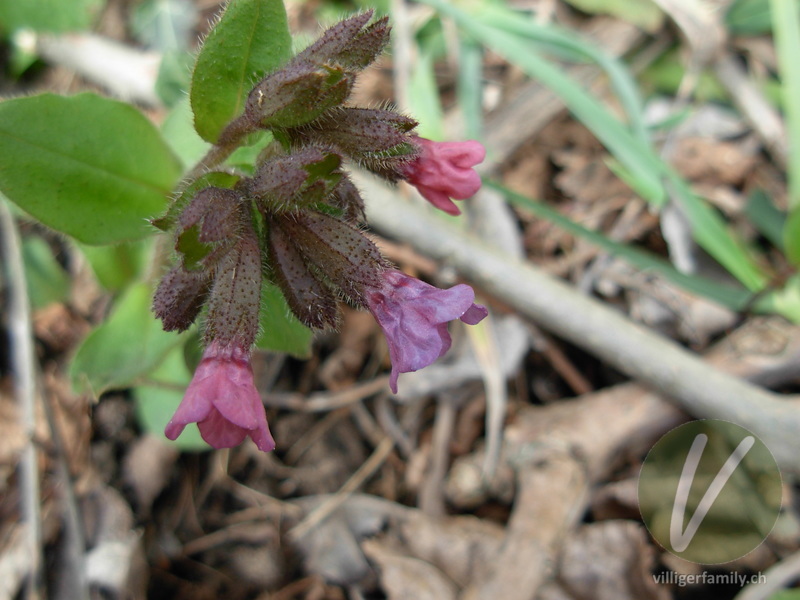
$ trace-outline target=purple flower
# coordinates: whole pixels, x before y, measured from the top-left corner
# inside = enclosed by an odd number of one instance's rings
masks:
[[[481,187],[481,179],[472,167],[482,162],[485,157],[485,147],[477,141],[451,142],[436,142],[415,136],[414,140],[419,148],[419,156],[402,168],[402,174],[409,183],[415,186],[424,197],[436,207],[451,215],[460,215],[460,210],[451,199],[466,199],[475,194]]]
[[[415,371],[431,364],[446,353],[452,342],[446,326],[449,321],[459,319],[468,324],[475,325],[488,315],[487,309],[474,303],[474,291],[468,285],[460,284],[446,290],[442,290],[396,270],[388,270],[382,273],[382,284],[380,288],[367,288],[365,295],[367,304],[387,338],[392,366],[390,385],[393,392],[397,392],[398,373]]]
[[[223,346],[213,340],[208,346],[180,405],[165,429],[165,436],[174,441],[188,423],[197,422],[202,438],[214,448],[226,448],[236,446],[248,435],[261,451],[268,452],[276,447],[268,427],[265,410],[254,384],[249,351],[234,344]]]

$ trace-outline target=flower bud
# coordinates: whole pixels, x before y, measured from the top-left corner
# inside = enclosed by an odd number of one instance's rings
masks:
[[[336,326],[338,321],[337,299],[332,290],[320,281],[315,274],[311,272],[303,257],[291,240],[291,236],[280,227],[287,219],[273,218],[269,225],[269,249],[270,263],[277,282],[283,293],[289,307],[302,323],[311,328],[319,329]]]
[[[414,140],[419,149],[419,155],[412,161],[401,166],[402,177],[417,188],[424,198],[438,208],[451,215],[460,215],[460,210],[450,199],[465,199],[474,195],[481,188],[481,178],[473,167],[483,161],[486,151],[482,144],[476,141],[454,142],[436,142],[423,138],[414,136]]]
[[[210,275],[206,272],[188,272],[179,265],[177,265],[162,277],[154,296],[153,305],[153,310],[157,317],[162,320],[164,331],[184,331],[193,323],[200,311],[208,293],[211,281]]]
[[[269,212],[292,210],[323,201],[331,195],[343,177],[339,169],[342,157],[334,153],[317,147],[310,146],[291,152],[290,154],[275,156],[264,161],[258,166],[255,174],[243,187],[247,194],[257,200],[260,208]]]
[[[400,373],[415,371],[428,366],[447,352],[451,345],[452,341],[447,329],[447,322],[457,319],[472,325],[476,324],[488,315],[487,308],[474,303],[474,291],[468,285],[460,284],[445,291],[396,270],[390,269],[383,272],[380,284],[366,291],[367,305],[386,336],[392,364],[390,387],[393,392],[397,393],[397,381]]]
[[[355,77],[349,74],[341,67],[330,65],[319,65],[309,62],[295,59],[283,68],[269,75],[256,85],[249,94],[242,119],[251,127],[260,127],[265,129],[296,127],[309,123],[331,108],[341,105],[349,96]],[[236,121],[230,125],[237,130],[242,128],[235,125]]]
[[[314,268],[316,273],[346,295],[352,302],[363,305],[363,287],[368,286],[375,286],[380,284],[380,273],[386,264],[376,246],[363,235],[357,228],[338,219],[319,212],[305,211],[298,214],[288,215],[281,219],[280,226],[288,235],[307,263]]]
[[[179,215],[175,248],[181,256],[183,267],[189,271],[195,271],[212,268],[226,253],[230,246],[237,237],[241,224],[245,220],[243,212],[246,208],[242,194],[236,190],[208,187],[199,191]]]
[[[413,141],[417,138],[409,133],[418,125],[415,120],[389,110],[354,108],[348,107],[330,110],[313,122],[306,126],[289,130],[285,133],[294,144],[321,143],[333,147],[362,166],[391,181],[402,179],[407,165],[416,159],[419,153],[419,146]]]
[[[361,70],[368,66],[385,48],[389,44],[390,28],[388,24],[388,18],[385,17],[366,27],[373,14],[374,10],[369,10],[363,13],[337,23],[325,31],[319,39],[299,54],[298,58],[318,64],[334,64],[342,66],[349,70]]]
[[[236,236],[239,224],[240,212],[243,199],[242,194],[235,190],[212,187],[208,187],[198,192],[181,214],[178,221],[180,230],[184,231],[196,225],[200,226],[198,238],[202,243],[210,243],[228,240]]]
[[[182,213],[200,191],[207,187],[226,188],[233,188],[239,180],[239,176],[228,173],[212,171],[204,174],[189,184],[173,199],[164,215],[151,220],[151,224],[163,232],[168,232],[175,226]]]
[[[209,308],[206,323],[206,338],[208,342],[216,341],[223,345],[234,344],[248,349],[258,335],[262,276],[260,245],[256,234],[252,227],[244,227],[232,248],[227,252],[216,270],[213,287],[209,295]]]
[[[359,191],[355,185],[346,174],[342,174],[342,178],[334,189],[331,197],[329,201],[331,205],[342,210],[345,218],[352,222],[366,221],[365,208],[365,203]]]
[[[344,153],[356,159],[375,154],[389,155],[416,154],[416,147],[412,145],[408,132],[418,125],[416,121],[394,112],[386,110],[347,107],[329,111],[304,130],[303,134],[341,149]]]
[[[215,340],[209,343],[181,403],[165,429],[165,436],[174,441],[189,423],[196,422],[203,439],[214,448],[228,448],[240,444],[248,435],[261,451],[268,452],[275,448],[275,443],[269,430],[264,406],[254,383],[249,347],[234,344],[224,345]]]

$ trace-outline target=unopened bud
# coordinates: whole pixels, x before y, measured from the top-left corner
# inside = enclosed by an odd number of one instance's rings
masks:
[[[211,280],[208,272],[187,272],[179,264],[170,270],[161,280],[154,296],[153,305],[153,312],[163,321],[163,328],[167,331],[182,331],[188,328],[195,320],[206,298]]]
[[[346,219],[355,222],[366,220],[365,209],[365,203],[359,191],[347,175],[343,174],[342,178],[334,189],[330,199],[330,204],[342,210]]]
[[[243,210],[246,210],[241,193],[234,190],[211,187],[199,191],[179,216],[175,248],[182,257],[182,264],[186,270],[194,271],[212,268],[225,254],[230,246],[237,237],[243,218]]]
[[[234,344],[247,348],[253,343],[258,333],[262,275],[261,262],[261,250],[256,233],[250,228],[244,228],[235,244],[225,256],[216,272],[213,287],[210,293],[208,314],[206,322],[206,338],[208,342],[215,341],[223,345]]]
[[[399,154],[405,151],[410,154],[415,152],[409,132],[415,128],[417,124],[415,120],[388,110],[356,108],[348,107],[331,110],[306,129],[313,129],[313,135],[341,149],[350,156],[359,157],[370,154],[381,153]]]
[[[339,170],[341,163],[341,157],[335,153],[316,147],[306,147],[282,156],[275,156],[263,161],[257,168],[255,175],[243,187],[251,197],[255,198],[260,206],[269,212],[291,210],[323,201],[331,195],[343,176]]]
[[[269,75],[255,86],[248,97],[242,119],[253,126],[269,129],[295,127],[309,123],[331,108],[341,105],[348,97],[355,79],[340,67],[316,64],[295,59],[282,69]]]
[[[351,70],[361,70],[368,66],[385,48],[389,41],[390,31],[388,24],[388,18],[384,17],[371,25],[366,26],[374,12],[370,10],[338,23],[326,30],[319,39],[299,54],[298,58],[319,64],[336,64]]]
[[[199,192],[205,188],[211,187],[224,188],[233,188],[239,179],[239,176],[228,173],[218,172],[209,172],[204,174],[191,183],[174,198],[164,215],[155,219],[151,220],[151,224],[163,232],[168,232],[174,227],[183,212]]]
[[[217,242],[229,239],[236,235],[242,199],[241,193],[231,189],[209,187],[198,192],[179,217],[179,227],[184,230],[196,225],[200,227],[199,240],[204,243]]]
[[[291,235],[283,230],[282,225],[287,220],[276,218],[270,221],[269,232],[269,248],[270,262],[276,280],[284,295],[290,308],[302,323],[309,327],[317,329],[336,326],[338,321],[337,299],[333,291],[320,280],[316,274],[311,272],[303,257],[291,239]]]
[[[355,227],[331,216],[318,212],[306,211],[295,215],[288,215],[282,218],[280,224],[281,229],[289,235],[292,241],[308,263],[355,303],[363,304],[363,288],[379,285],[381,272],[385,265],[384,260],[376,246]]]

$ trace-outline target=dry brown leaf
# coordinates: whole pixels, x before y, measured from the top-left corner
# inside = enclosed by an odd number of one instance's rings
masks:
[[[17,524],[2,532],[3,543],[0,547],[0,600],[11,600],[16,597],[23,580],[29,575],[30,561],[29,535],[25,524]]]
[[[420,512],[413,512],[400,528],[401,537],[413,555],[436,566],[461,587],[466,586],[476,574],[488,563],[489,559],[497,553],[504,537],[504,530],[499,525],[468,516],[439,519],[430,517]]]
[[[455,600],[457,591],[455,584],[433,565],[422,560],[405,556],[386,546],[377,540],[366,540],[362,545],[365,553],[378,566],[381,585],[389,600]]]
[[[647,534],[643,526],[633,521],[611,520],[584,526],[566,540],[561,554],[559,580],[577,598],[583,600],[667,600],[670,596],[667,589],[655,583],[652,574],[655,561],[655,550],[649,543]]]
[[[701,137],[688,137],[678,141],[671,163],[684,177],[692,181],[709,180],[718,185],[740,185],[756,165],[758,161],[757,147],[740,141],[728,142]]]
[[[133,441],[123,460],[122,468],[124,482],[131,487],[135,495],[137,504],[137,513],[145,515],[149,514],[151,505],[167,484],[172,474],[173,467],[179,455],[178,450],[160,438],[147,434]]]
[[[632,477],[604,485],[594,492],[591,502],[591,513],[595,520],[601,520],[625,518],[638,519],[640,515],[638,501],[638,477]]]
[[[408,509],[398,504],[375,497],[361,494],[354,494],[316,527],[294,541],[304,558],[304,567],[308,573],[322,576],[327,581],[347,585],[360,583],[372,572],[359,544],[359,540],[369,535],[373,535],[383,528],[388,520],[399,517],[405,518]],[[312,512],[329,499],[329,495],[303,497],[294,501],[307,514]]]

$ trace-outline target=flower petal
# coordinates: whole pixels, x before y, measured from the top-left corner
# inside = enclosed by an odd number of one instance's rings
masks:
[[[255,387],[252,370],[249,361],[245,362],[237,358],[233,358],[220,363],[220,369],[217,395],[213,403],[215,407],[225,419],[240,427],[249,430],[255,429],[258,425],[260,415],[254,409],[254,402],[261,405],[260,396]]]
[[[450,199],[465,199],[474,195],[481,188],[481,178],[473,168],[485,159],[485,149],[482,144],[473,140],[462,142],[436,142],[415,136],[414,140],[419,149],[419,156],[403,167],[402,174],[406,180],[417,188],[423,196],[436,207],[452,215],[460,215],[460,210]]]
[[[257,402],[256,411],[259,412],[260,417],[256,428],[247,433],[261,451],[268,452],[274,450],[276,444],[269,430],[265,409],[263,404],[259,398]]]
[[[461,321],[470,325],[475,325],[484,319],[488,314],[488,309],[481,305],[473,304],[460,318]]]
[[[448,322],[459,318],[473,324],[482,319],[487,312],[485,308],[474,304],[474,292],[469,286],[461,284],[447,290],[442,290],[396,270],[387,270],[382,274],[383,284],[380,289],[367,290],[365,295],[368,306],[382,329],[386,338],[392,364],[390,387],[396,393],[399,373],[415,371],[428,366],[447,352],[452,343],[447,327]]]
[[[208,417],[197,424],[202,437],[208,444],[217,449],[234,447],[243,441],[248,432],[247,430],[232,423],[225,418],[216,410],[212,410]]]
[[[168,439],[177,439],[189,422],[197,422],[202,438],[215,448],[226,448],[240,444],[248,434],[262,451],[270,451],[276,447],[268,428],[265,410],[254,384],[249,350],[234,344],[223,346],[213,340],[205,350],[200,364],[181,404],[164,431]]]

